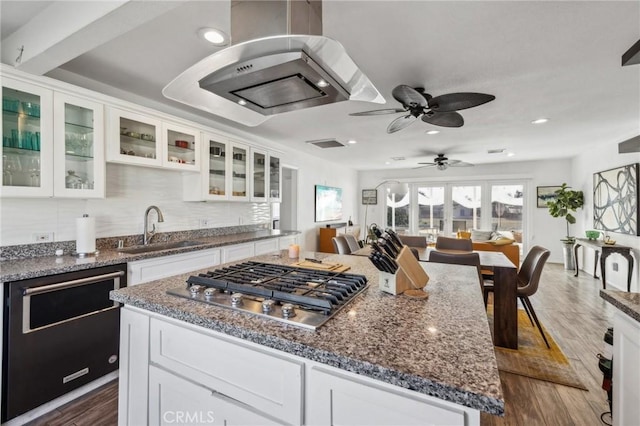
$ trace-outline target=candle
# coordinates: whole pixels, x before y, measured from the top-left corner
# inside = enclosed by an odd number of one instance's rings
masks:
[[[298,258],[299,256],[299,252],[300,248],[299,245],[295,244],[291,244],[289,247],[289,258]]]

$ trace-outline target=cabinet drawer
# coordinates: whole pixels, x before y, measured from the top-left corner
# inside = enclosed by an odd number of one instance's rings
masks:
[[[261,426],[280,424],[248,407],[227,398],[212,390],[189,381],[154,366],[149,367],[149,425],[197,424]]]
[[[255,242],[255,256],[260,255],[277,251],[279,250],[279,246],[277,237],[272,239],[269,239]]]
[[[428,396],[415,393],[408,395],[410,391],[391,389],[382,384],[363,378],[354,378],[320,367],[312,367],[306,384],[307,388],[306,425],[334,425],[338,424],[359,425],[413,425],[417,426],[434,425],[466,425],[474,420],[467,418],[464,408]]]
[[[254,243],[248,243],[244,244],[241,244],[229,246],[223,248],[223,263],[227,263],[248,258],[254,256],[255,250]]]
[[[302,424],[302,406],[303,364],[255,349],[212,334],[206,330],[198,331],[154,318],[151,319],[150,358],[152,362],[192,381],[285,422],[291,424]]]
[[[167,277],[211,267],[220,264],[220,249],[209,249],[189,253],[185,253],[132,262],[128,262],[128,279],[129,285],[133,285],[147,282]]]

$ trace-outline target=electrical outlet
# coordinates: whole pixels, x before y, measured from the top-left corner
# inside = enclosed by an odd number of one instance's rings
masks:
[[[612,263],[612,267],[613,271],[618,271],[618,268],[619,266],[617,262],[613,262],[615,263]]]
[[[52,242],[54,238],[54,232],[44,232],[40,233],[34,233],[32,234],[32,238],[34,242]]]
[[[199,223],[199,227],[202,228],[207,228],[209,225],[209,220],[205,218],[204,219],[200,219]]]

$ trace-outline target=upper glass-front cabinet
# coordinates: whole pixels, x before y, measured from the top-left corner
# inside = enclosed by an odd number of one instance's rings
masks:
[[[249,200],[249,182],[247,178],[249,174],[249,160],[248,158],[249,150],[247,146],[232,143],[231,148],[232,159],[231,157],[231,170],[232,174],[231,179],[231,193],[229,199],[234,200],[240,200],[244,201]]]
[[[280,159],[279,156],[269,155],[269,197],[270,201],[278,202],[281,201],[281,168]]]
[[[207,199],[228,199],[230,177],[229,179],[229,162],[230,156],[227,155],[228,149],[227,143],[217,141],[212,135],[205,135],[207,153],[206,157],[207,159],[208,169],[203,173],[206,180]]]
[[[30,197],[53,196],[53,111],[52,106],[53,92],[45,88],[9,78],[3,76],[2,83],[2,173],[0,191],[0,195],[4,197]]]
[[[252,183],[251,201],[266,201],[267,193],[267,180],[268,176],[266,171],[268,166],[267,161],[267,156],[266,152],[256,150],[252,148],[251,151],[253,176]]]
[[[172,123],[163,123],[163,131],[166,149],[163,156],[163,166],[176,169],[185,170],[199,171],[200,135],[198,131]]]
[[[95,198],[104,198],[104,179],[105,174],[104,157],[104,109],[102,104],[59,93],[54,93],[54,135],[55,139],[54,160],[54,196],[61,196]]]
[[[109,112],[109,123],[110,135],[107,150],[107,160],[115,162],[152,166],[162,166],[162,152],[158,140],[161,134],[162,125],[160,120],[145,116],[132,112],[111,108]]]

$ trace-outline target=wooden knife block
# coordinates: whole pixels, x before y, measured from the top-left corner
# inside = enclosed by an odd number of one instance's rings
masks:
[[[416,290],[423,289],[429,281],[429,277],[411,251],[406,245],[395,259],[398,265],[398,269],[395,274],[386,273],[381,271],[379,277],[379,288],[383,291],[395,295],[401,294],[408,290]]]

